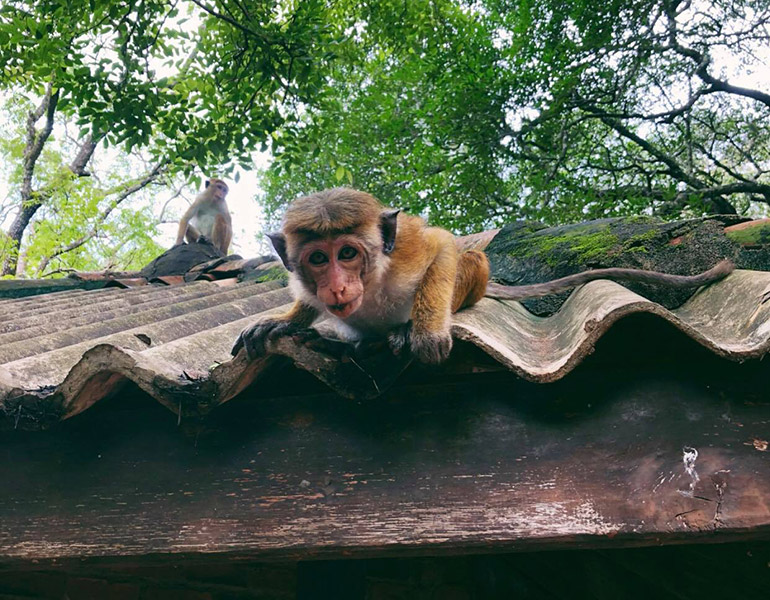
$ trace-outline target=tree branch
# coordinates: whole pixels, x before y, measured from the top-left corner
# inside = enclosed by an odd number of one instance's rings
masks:
[[[724,92],[753,99],[770,108],[770,95],[761,91],[733,85],[726,81],[717,78],[711,75],[708,70],[712,60],[708,53],[684,46],[680,43],[677,36],[678,32],[676,21],[676,8],[679,2],[665,2],[665,9],[668,20],[668,46],[677,53],[692,60],[696,65],[695,74],[705,83],[709,86],[704,93]]]
[[[192,0],[197,6],[212,16],[229,24],[249,36],[257,39],[267,45],[275,45],[276,41],[271,39],[263,34],[255,31],[243,25],[231,17],[218,12],[205,4],[199,0]]]
[[[54,123],[54,117],[59,97],[59,90],[53,91],[53,82],[49,82],[44,97],[36,110],[30,112],[27,119],[27,139],[23,155],[23,172],[21,193],[23,202],[30,201],[32,194],[32,183],[35,166],[42,152],[45,143],[50,136]],[[39,133],[35,126],[45,113],[46,121],[42,129]]]
[[[98,233],[100,225],[104,223],[112,212],[116,208],[127,198],[145,187],[161,175],[166,164],[166,160],[158,164],[148,173],[133,184],[122,190],[119,194],[105,209],[97,218],[91,229],[79,238],[65,245],[56,247],[49,255],[42,258],[36,270],[37,277],[46,276],[49,274],[41,275],[51,261],[57,257],[72,251],[82,246],[95,237]]]
[[[700,190],[707,189],[715,190],[719,188],[708,188],[706,184],[685,171],[673,158],[633,132],[617,119],[607,116],[597,107],[586,100],[577,98],[578,106],[587,112],[593,115],[606,125],[623,137],[633,142],[667,167],[667,171],[673,178],[690,186],[696,194],[701,194]],[[732,204],[718,194],[708,194],[707,198],[711,200],[712,210],[719,214],[737,214]]]
[[[23,153],[23,167],[22,182],[20,194],[21,205],[17,214],[10,226],[7,235],[17,250],[20,249],[22,236],[30,221],[41,204],[34,196],[32,185],[35,167],[43,149],[45,143],[50,136],[54,125],[54,117],[59,98],[59,90],[54,91],[52,80],[48,85],[44,96],[39,106],[28,115],[27,122],[27,136],[26,143]],[[17,256],[16,252],[10,252],[4,258],[1,275],[15,275],[17,268]],[[45,113],[46,120],[42,130],[38,131],[35,124],[42,118]]]

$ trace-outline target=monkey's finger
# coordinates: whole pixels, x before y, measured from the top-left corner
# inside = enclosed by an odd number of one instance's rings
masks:
[[[265,354],[263,341],[261,337],[248,330],[243,337],[243,342],[249,359],[253,360]]]
[[[320,333],[317,329],[311,328],[305,328],[292,333],[292,338],[297,342],[306,344],[311,343],[318,339],[322,337]]]
[[[232,356],[236,356],[240,350],[244,347],[243,334],[242,332],[236,340],[230,352]]]
[[[406,348],[408,348],[411,335],[412,323],[410,321],[392,330],[388,336],[388,343],[394,355],[398,356]]]
[[[269,328],[261,339],[271,341],[275,341],[281,337],[292,335],[293,331],[291,325],[287,323],[280,323]],[[263,346],[264,348],[264,341]]]
[[[452,346],[452,340],[451,335],[431,334],[422,334],[416,335],[412,334],[410,341],[410,348],[411,354],[421,362],[427,364],[438,364],[447,360],[450,354]]]
[[[259,333],[261,328],[249,327],[240,333],[231,351],[232,356],[237,355],[240,350],[245,348],[248,358],[252,360],[264,353],[264,348],[260,353],[260,346],[261,346]]]

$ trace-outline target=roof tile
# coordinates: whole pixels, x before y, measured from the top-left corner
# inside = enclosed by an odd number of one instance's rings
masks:
[[[166,286],[150,285],[129,289],[73,290],[14,300],[0,300],[0,418],[0,426],[40,427],[47,419],[71,416],[91,406],[129,379],[157,400],[179,413],[200,414],[230,399],[272,367],[279,356],[286,357],[344,396],[361,398],[377,396],[392,384],[410,361],[383,352],[363,360],[347,361],[291,338],[280,339],[269,348],[272,355],[249,363],[243,353],[231,360],[230,349],[239,332],[257,317],[290,304],[291,293],[278,282],[255,284],[226,280]],[[720,356],[736,360],[760,357],[770,349],[770,272],[736,271],[729,278],[701,290],[677,310],[668,310],[610,281],[594,281],[575,291],[559,312],[548,318],[534,316],[517,302],[486,299],[455,316],[452,331],[455,338],[474,344],[506,368],[527,379],[541,383],[565,377],[592,350],[598,338],[623,316],[642,312],[658,316]]]

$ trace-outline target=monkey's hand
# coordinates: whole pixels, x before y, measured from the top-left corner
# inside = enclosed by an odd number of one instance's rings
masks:
[[[242,331],[231,350],[233,357],[244,347],[250,360],[266,354],[265,342],[275,340],[281,337],[292,336],[312,331],[302,325],[290,320],[274,318],[267,318],[253,324]]]
[[[414,328],[411,321],[393,330],[388,336],[388,342],[394,354],[398,355],[407,347],[411,355],[419,361],[428,364],[439,364],[448,358],[452,348],[452,338],[450,332],[432,332]]]

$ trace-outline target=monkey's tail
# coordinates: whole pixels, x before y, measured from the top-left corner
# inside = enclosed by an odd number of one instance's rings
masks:
[[[712,268],[696,275],[690,276],[674,275],[654,271],[626,268],[608,268],[591,270],[542,283],[516,286],[510,286],[489,282],[487,286],[486,297],[498,299],[520,300],[558,293],[597,279],[605,279],[663,285],[676,288],[691,288],[709,284],[722,279],[731,273],[735,267],[732,261],[724,259]]]

